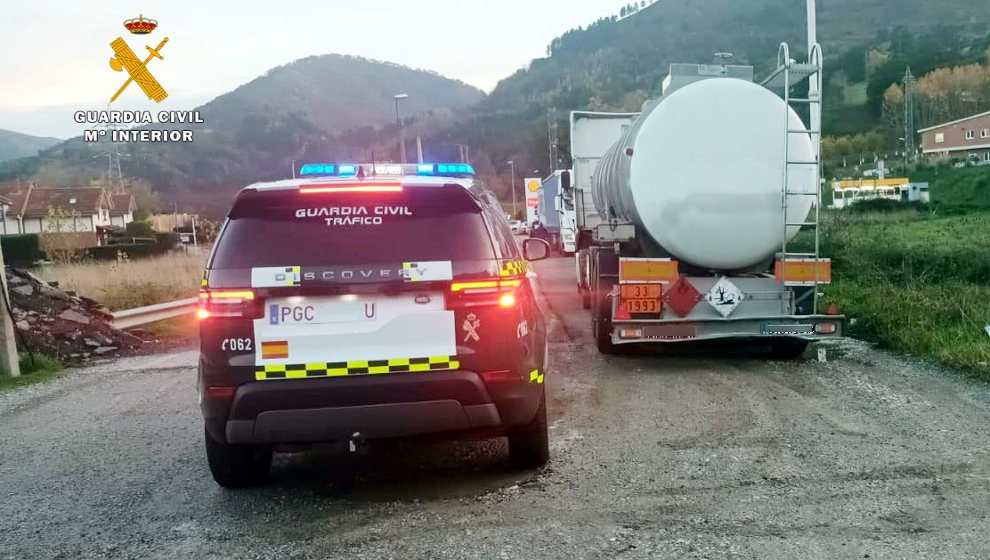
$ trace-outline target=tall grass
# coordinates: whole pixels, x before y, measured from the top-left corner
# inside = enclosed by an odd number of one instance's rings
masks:
[[[197,254],[174,253],[153,258],[104,262],[97,261],[46,266],[35,271],[39,276],[48,281],[57,281],[62,289],[71,290],[81,295],[98,301],[112,310],[127,309],[197,296],[207,256],[205,253]]]
[[[836,301],[847,316],[855,319],[849,330],[850,334],[968,371],[990,380],[990,342],[984,329],[990,320],[990,213],[978,213],[948,217],[939,217],[911,210],[906,212],[860,213],[828,213],[823,221],[822,252],[833,259],[834,283],[825,288],[825,301]]]

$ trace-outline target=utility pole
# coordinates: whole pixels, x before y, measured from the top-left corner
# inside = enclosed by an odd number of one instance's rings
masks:
[[[406,150],[404,134],[404,125],[399,112],[399,101],[401,100],[408,99],[409,95],[404,93],[393,95],[395,103],[396,118],[399,129],[400,160],[400,163],[406,163]]]
[[[511,178],[510,189],[512,194],[513,214],[513,218],[514,220],[516,215],[517,209],[517,205],[515,183],[515,172],[514,159],[507,162],[511,167]]]
[[[2,250],[0,250],[0,288],[3,299],[2,320],[0,320],[0,375],[11,377],[20,377],[19,359],[16,346],[15,332],[10,310],[11,308],[6,271],[3,259]]]
[[[552,174],[556,170],[559,156],[558,151],[558,143],[557,122],[555,116],[555,108],[550,108],[548,111],[548,132],[549,154],[550,165],[548,174]]]
[[[913,157],[915,148],[914,143],[915,136],[914,123],[913,90],[914,79],[909,66],[906,70],[904,80],[904,104],[905,108],[904,121],[905,128],[904,132],[905,168],[909,165]]]
[[[423,153],[422,140],[421,136],[417,136],[416,141],[417,139],[417,153],[418,163],[423,163]]]

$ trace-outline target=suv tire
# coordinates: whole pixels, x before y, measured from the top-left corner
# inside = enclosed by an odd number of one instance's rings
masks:
[[[514,467],[522,469],[530,469],[542,467],[549,459],[549,445],[547,427],[546,395],[545,390],[541,396],[540,403],[534,419],[526,425],[511,429],[507,435],[511,462]]]
[[[272,460],[272,451],[259,446],[241,445],[232,445],[217,441],[211,436],[208,430],[204,430],[207,460],[212,475],[217,484],[225,488],[242,488],[258,485],[267,478]]]

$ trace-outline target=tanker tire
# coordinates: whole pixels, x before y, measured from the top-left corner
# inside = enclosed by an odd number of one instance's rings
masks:
[[[241,445],[233,445],[216,441],[207,430],[205,434],[205,442],[208,465],[211,473],[217,484],[227,489],[244,488],[259,485],[267,479],[272,459],[272,451],[259,446]]]
[[[545,390],[542,395],[538,409],[532,421],[525,425],[510,430],[507,436],[511,463],[513,467],[521,469],[532,469],[541,467],[549,461],[549,447]]]
[[[771,352],[773,356],[778,359],[788,360],[792,360],[800,358],[808,347],[808,341],[797,339],[780,339],[771,342]]]
[[[610,301],[606,294],[610,292],[612,287],[611,282],[600,282],[594,294],[593,323],[593,329],[597,348],[601,354],[608,355],[619,354],[619,349],[612,341],[612,329],[611,306]]]

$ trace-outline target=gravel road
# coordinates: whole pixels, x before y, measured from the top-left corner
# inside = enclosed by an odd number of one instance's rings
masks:
[[[573,288],[571,260],[553,259],[536,265],[552,328],[551,371],[547,377],[553,458],[544,471],[519,473],[507,470],[504,443],[377,445],[355,482],[339,459],[318,452],[277,456],[272,484],[255,490],[224,492],[212,482],[206,469],[195,389],[195,351],[123,359],[75,371],[50,384],[0,394],[0,558],[164,558],[530,559],[621,558],[833,558],[990,559],[990,386],[849,340],[826,348],[829,360],[773,361],[732,348],[603,358],[595,351],[588,318]]]

